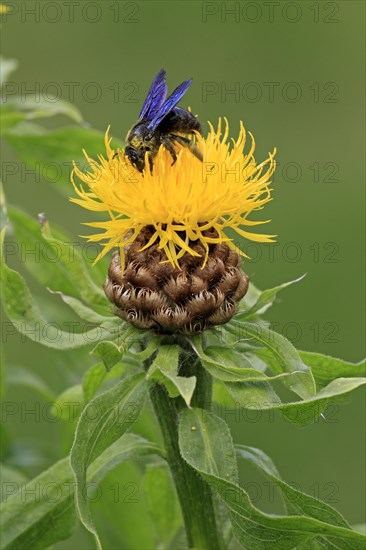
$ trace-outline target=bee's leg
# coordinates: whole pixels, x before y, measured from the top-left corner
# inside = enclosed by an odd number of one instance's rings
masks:
[[[165,147],[170,153],[173,159],[172,165],[174,165],[177,159],[176,151],[175,151],[172,140],[166,136],[162,139],[162,143]]]
[[[202,162],[203,161],[203,157],[202,153],[194,142],[191,140],[182,136],[171,134],[171,138],[175,141],[188,148],[192,154]]]

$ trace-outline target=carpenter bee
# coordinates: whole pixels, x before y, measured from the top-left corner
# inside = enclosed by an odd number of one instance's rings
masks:
[[[173,160],[172,165],[176,161],[177,156],[174,144],[177,143],[188,148],[199,160],[203,160],[202,154],[192,139],[186,138],[187,133],[193,135],[195,131],[201,133],[202,129],[199,121],[192,113],[184,109],[177,107],[177,105],[192,83],[191,79],[181,83],[167,99],[166,70],[160,70],[153,82],[147,95],[137,122],[130,130],[126,137],[125,154],[136,169],[142,172],[145,165],[145,156],[147,152],[151,171],[153,168],[153,161],[161,144],[169,151]]]

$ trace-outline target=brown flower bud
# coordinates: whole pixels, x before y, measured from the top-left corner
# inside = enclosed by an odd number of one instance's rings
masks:
[[[193,256],[186,253],[180,260],[181,269],[176,268],[170,262],[163,263],[166,259],[164,252],[158,248],[158,242],[145,250],[139,251],[149,240],[152,232],[147,225],[133,243],[125,247],[125,269],[122,273],[119,251],[114,253],[104,288],[107,297],[116,307],[116,314],[138,328],[151,328],[160,333],[176,333],[191,334],[200,332],[207,328],[228,322],[236,312],[237,305],[247,291],[250,278],[241,270],[241,258],[224,243],[209,245],[209,253],[206,265],[202,270],[204,251],[200,243],[189,242],[189,246],[202,256]],[[213,230],[209,232],[215,236]]]

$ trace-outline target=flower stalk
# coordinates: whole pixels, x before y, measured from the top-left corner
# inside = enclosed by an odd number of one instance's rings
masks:
[[[178,496],[184,521],[188,547],[197,550],[219,550],[225,547],[216,519],[213,496],[209,486],[182,458],[179,447],[178,433],[179,411],[186,406],[181,398],[170,398],[164,386],[155,383],[150,389],[150,396],[163,437],[167,458]],[[208,408],[211,399],[212,389],[212,378],[205,370],[192,352],[189,362],[189,369],[194,369],[194,373],[197,379],[196,387],[192,401],[193,406],[201,408]]]

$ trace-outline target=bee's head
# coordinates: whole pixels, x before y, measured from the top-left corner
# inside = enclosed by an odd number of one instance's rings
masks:
[[[144,153],[141,151],[139,151],[130,146],[126,146],[125,149],[125,154],[128,158],[131,163],[138,171],[142,172],[145,165]]]

